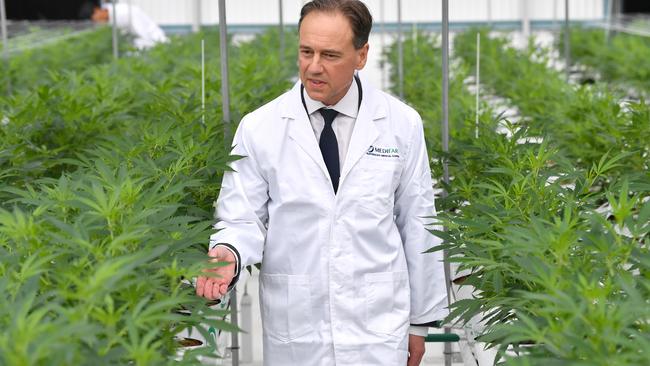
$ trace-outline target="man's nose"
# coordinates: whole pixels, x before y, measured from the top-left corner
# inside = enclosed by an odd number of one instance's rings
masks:
[[[311,73],[321,73],[323,68],[321,63],[321,59],[318,55],[314,55],[308,67],[308,71]]]

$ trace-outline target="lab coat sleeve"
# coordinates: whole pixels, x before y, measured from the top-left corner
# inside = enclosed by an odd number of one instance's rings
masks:
[[[159,43],[167,42],[168,40],[163,30],[145,13],[138,7],[132,5],[131,12],[131,27],[130,31],[134,33],[135,38],[134,43],[137,49],[147,49],[152,47]]]
[[[269,199],[268,192],[268,184],[261,171],[257,162],[256,156],[248,140],[249,127],[245,117],[240,124],[234,138],[232,154],[243,157],[231,164],[232,171],[225,172],[219,196],[216,204],[217,232],[210,236],[210,249],[219,244],[227,244],[230,249],[235,251],[238,264],[237,273],[241,273],[241,269],[247,266],[261,262],[266,234],[266,224],[268,217],[267,203]]]
[[[417,112],[413,111],[409,119],[411,123],[411,132],[405,158],[405,166],[395,196],[395,209],[396,223],[402,239],[409,272],[411,308],[410,320],[411,324],[423,324],[442,319],[448,314],[447,301],[442,252],[438,251],[433,253],[423,253],[430,248],[440,244],[441,240],[426,230],[434,228],[432,223],[436,214],[432,181],[428,156],[425,144],[422,121]]]

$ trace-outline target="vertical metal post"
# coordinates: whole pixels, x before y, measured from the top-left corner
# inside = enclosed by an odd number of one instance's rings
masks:
[[[404,63],[403,44],[402,27],[401,0],[398,0],[397,3],[398,30],[398,93],[400,98],[404,100]]]
[[[443,0],[442,3],[442,57],[442,144],[443,152],[447,153],[449,150],[449,72],[449,21],[448,0]],[[443,159],[443,178],[445,184],[449,184],[449,175],[447,158]]]
[[[417,23],[415,22],[413,22],[412,27],[412,32],[413,44],[412,48],[414,57],[417,56],[418,48],[418,34]]]
[[[528,6],[528,0],[519,0],[521,1],[522,9],[521,11],[522,15],[522,31],[526,44],[527,42],[531,31],[530,18]]]
[[[245,285],[241,303],[241,329],[247,333],[242,333],[241,356],[241,363],[253,363],[253,348],[252,325],[252,301],[247,289],[247,285]]]
[[[226,14],[225,0],[219,0],[218,7],[219,12],[220,42],[221,83],[222,108],[224,125],[224,140],[229,148],[232,142],[229,89],[228,54],[228,48]],[[239,341],[237,332],[231,332],[231,339],[232,366],[239,366]],[[231,322],[238,327],[238,314],[237,293],[236,288],[232,288],[230,300],[231,316]]]
[[[380,32],[380,45],[382,52],[385,48],[385,31],[386,33],[385,26],[385,0],[380,0],[380,26],[379,24]],[[386,66],[386,62],[381,62],[381,87],[384,92],[387,88],[387,80],[386,73],[387,69]]]
[[[623,14],[623,5],[621,0],[612,0],[615,2],[614,7],[614,14],[616,15],[617,21],[620,20]]]
[[[201,4],[201,0],[194,0],[194,9],[195,11],[194,20],[192,24],[192,32],[197,33],[200,31],[202,20],[201,12],[202,8]]]
[[[558,0],[553,0],[553,15],[552,26],[554,32],[558,26],[558,3],[557,5]]]
[[[132,9],[132,0],[128,0],[128,25],[129,33],[133,34],[133,28]]]
[[[228,47],[225,0],[219,0],[219,15],[220,37],[220,49],[221,71],[221,86],[222,106],[225,136],[224,134],[226,145],[231,147],[231,128],[230,124],[231,120],[230,111],[229,81],[228,62]]]
[[[449,5],[449,0],[443,0],[442,3],[442,94],[442,146],[444,154],[443,161],[443,179],[446,185],[449,185],[449,177],[448,160],[446,156],[449,151]],[[447,260],[447,251],[443,250],[445,282],[447,293],[448,305],[451,305],[451,269],[450,264]],[[445,341],[444,348],[445,366],[451,366],[451,362],[452,350],[451,343]],[[451,332],[450,327],[445,327],[443,331],[447,334]],[[443,196],[447,195],[447,191],[443,191]]]
[[[2,35],[3,52],[3,61],[5,70],[7,70],[6,75],[6,92],[9,96],[12,92],[10,69],[9,59],[8,52],[8,42],[7,21],[5,4],[4,0],[0,0],[0,27]]]
[[[609,45],[609,41],[610,43],[612,33],[613,17],[613,6],[614,0],[606,0],[605,14],[606,24],[606,40]]]
[[[201,71],[202,85],[201,89],[202,99],[202,123],[205,127],[205,43],[203,38],[201,41]]]
[[[283,0],[278,0],[279,18],[279,24],[280,58],[280,63],[282,64],[284,63],[285,53],[285,41],[284,30],[283,7]]]
[[[232,339],[231,344],[232,366],[239,366],[239,336],[238,332],[231,332]],[[238,311],[237,292],[236,287],[231,290],[230,304],[231,312],[231,323],[238,327]],[[221,0],[219,1],[225,1]]]
[[[492,0],[487,0],[487,17],[488,27],[491,28],[492,28]]]
[[[116,1],[118,0],[113,0],[112,3],[112,12],[111,16],[112,20],[112,37],[113,55],[115,59],[119,59],[118,40],[117,24],[116,20],[117,16],[116,9]]]
[[[570,51],[571,53],[570,40],[570,25],[569,4],[569,0],[565,0],[565,25],[564,44],[565,60],[565,64],[566,80],[569,81],[570,76],[571,58]]]
[[[479,132],[480,100],[480,59],[481,37],[481,33],[477,31],[477,37],[476,66],[476,110],[475,133],[475,138],[479,139]]]

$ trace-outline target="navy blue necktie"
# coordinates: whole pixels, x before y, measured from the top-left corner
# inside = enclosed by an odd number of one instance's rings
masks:
[[[336,194],[338,187],[340,174],[338,146],[337,139],[332,127],[333,122],[338,113],[337,110],[321,108],[319,111],[323,117],[325,122],[324,128],[321,134],[319,144],[324,161],[332,181],[334,191]]]

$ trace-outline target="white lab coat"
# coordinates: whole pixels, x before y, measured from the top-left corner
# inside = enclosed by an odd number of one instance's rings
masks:
[[[141,50],[150,48],[159,43],[168,42],[168,39],[162,29],[143,11],[137,6],[124,3],[115,3],[116,23],[117,27],[127,32],[131,33],[134,37],[134,46]],[[103,8],[108,9],[109,15],[109,26],[113,22],[113,4],[106,4]]]
[[[441,319],[448,313],[441,253],[422,254],[440,241],[425,229],[435,212],[429,162],[425,148],[421,119],[414,109],[363,82],[363,97],[346,158],[341,170],[339,191],[335,194],[315,136],[300,99],[300,84],[278,98],[243,118],[235,135],[233,154],[246,156],[232,164],[234,171],[225,174],[217,204],[218,230],[211,238],[211,244],[229,243],[237,247],[243,267],[261,262],[260,288],[265,366],[383,366],[406,366],[409,323],[418,324]]]

